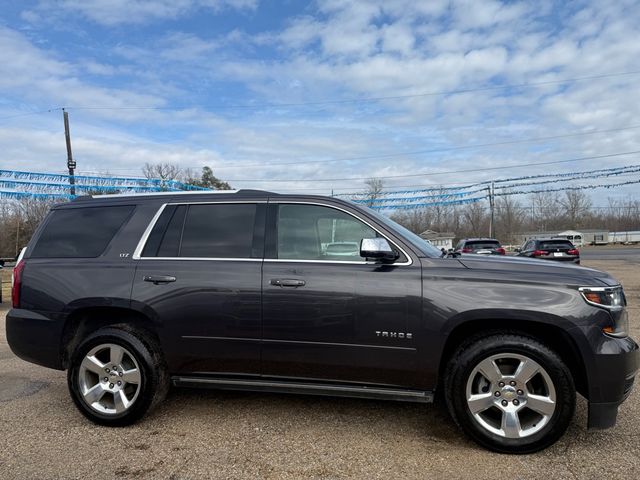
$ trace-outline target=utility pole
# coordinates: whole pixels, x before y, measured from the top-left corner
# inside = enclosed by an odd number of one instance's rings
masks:
[[[492,181],[489,187],[489,198],[490,214],[489,237],[493,239],[494,233],[494,182]]]
[[[76,163],[73,159],[72,154],[70,134],[68,112],[62,107],[64,123],[65,131],[65,136],[67,152],[67,165],[69,173],[70,194],[75,196],[75,185],[74,170],[76,167]]]

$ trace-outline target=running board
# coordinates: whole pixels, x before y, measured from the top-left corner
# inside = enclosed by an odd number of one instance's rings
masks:
[[[177,387],[191,387],[227,390],[257,391],[264,392],[301,394],[327,396],[333,396],[400,401],[426,403],[433,403],[433,393],[428,391],[408,390],[383,387],[354,386],[350,385],[322,384],[266,380],[258,380],[226,379],[199,377],[172,377],[172,384]]]

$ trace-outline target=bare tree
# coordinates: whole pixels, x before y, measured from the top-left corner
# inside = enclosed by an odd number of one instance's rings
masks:
[[[486,235],[488,231],[488,216],[484,203],[479,202],[468,204],[463,211],[463,218],[467,224],[468,236],[478,237]]]
[[[394,213],[391,217],[396,222],[415,233],[419,234],[431,228],[431,219],[429,209],[416,209],[412,210],[400,211]]]
[[[496,202],[495,209],[496,237],[501,239],[503,243],[512,244],[514,241],[514,235],[520,231],[524,222],[524,212],[519,202],[511,195],[505,195],[499,197]]]
[[[565,197],[560,199],[560,203],[569,222],[570,228],[575,228],[580,226],[589,216],[592,203],[590,199],[586,193],[580,190],[566,190],[564,193]]]
[[[156,179],[160,180],[161,188],[166,188],[168,182],[176,180],[181,176],[182,170],[178,165],[166,163],[151,164],[147,162],[142,169],[143,175],[148,179]]]
[[[365,191],[365,196],[367,201],[366,205],[370,207],[374,205],[375,200],[379,198],[382,192],[384,187],[384,183],[383,179],[377,178],[371,178],[365,181],[366,188]]]
[[[0,257],[15,257],[23,247],[27,244],[35,230],[47,214],[52,206],[63,200],[56,200],[28,198],[18,200],[14,200],[2,204],[2,208],[0,208]]]
[[[562,225],[561,218],[563,211],[558,207],[559,203],[559,196],[558,192],[550,191],[544,191],[542,192],[532,193],[530,197],[532,213],[533,229],[543,231],[554,229]]]

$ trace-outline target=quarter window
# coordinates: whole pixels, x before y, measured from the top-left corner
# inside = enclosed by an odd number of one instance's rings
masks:
[[[135,208],[134,206],[110,206],[105,207],[71,208],[54,210],[34,248],[31,257],[36,258],[89,258],[101,256],[109,243],[129,217]]]
[[[365,261],[360,255],[360,243],[363,238],[373,238],[377,236],[377,232],[351,215],[333,208],[313,205],[293,204],[280,204],[278,211],[277,236],[278,259],[342,261]]]

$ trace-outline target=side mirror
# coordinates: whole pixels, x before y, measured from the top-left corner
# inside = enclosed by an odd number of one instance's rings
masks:
[[[382,260],[382,261],[391,263],[398,259],[398,255],[391,247],[386,239],[378,237],[376,238],[365,238],[361,240],[360,247],[360,256],[366,258],[372,258]]]
[[[519,247],[518,247],[514,249],[514,252],[519,253],[523,250]]]

